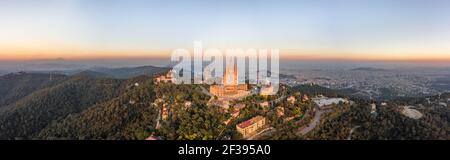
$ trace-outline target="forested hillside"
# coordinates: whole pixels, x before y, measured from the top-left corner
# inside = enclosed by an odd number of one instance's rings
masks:
[[[58,74],[50,74],[28,73],[14,73],[6,75],[0,77],[0,107],[7,105],[16,101],[28,95],[37,90],[52,86],[66,80],[66,76]]]
[[[142,79],[148,79],[138,86],[132,86],[128,87],[127,91],[118,97],[103,103],[97,104],[77,114],[73,114],[64,119],[55,122],[45,128],[37,137],[40,139],[144,139],[149,134],[145,131],[151,130],[154,126],[156,117],[158,112],[151,104],[155,99],[155,95],[153,92],[151,77],[139,77]]]
[[[439,139],[450,139],[450,109],[442,107],[440,108],[424,108],[420,110],[424,115],[424,117],[418,120],[409,118],[399,113],[399,108],[394,106],[384,106],[378,108],[377,114],[371,114],[368,106],[356,105],[330,114],[330,117],[326,118],[319,127],[306,138],[313,139],[358,139],[367,140],[371,139],[376,140],[383,140],[388,139],[399,140],[408,139],[412,140]]]
[[[155,96],[152,89],[152,75],[163,72],[166,68],[146,66],[131,68],[107,68],[82,71],[72,75],[66,75],[49,72],[36,73],[22,72],[0,76],[0,139],[48,139],[52,138],[63,139],[142,139],[153,123],[155,110],[149,107]]]
[[[168,69],[166,68],[150,66],[142,66],[138,67],[120,68],[94,68],[93,71],[101,73],[106,75],[112,78],[122,79],[126,79],[134,77],[141,75],[145,75],[150,76],[154,75],[156,73],[162,73],[168,71]]]
[[[86,76],[80,76],[76,75],[60,84],[51,87],[36,91],[14,103],[3,107],[3,109],[0,113],[0,139],[24,138],[28,138],[39,131],[51,122],[65,117],[70,114],[79,112],[93,105],[110,99],[119,95],[121,91],[121,80],[105,79],[99,79]]]

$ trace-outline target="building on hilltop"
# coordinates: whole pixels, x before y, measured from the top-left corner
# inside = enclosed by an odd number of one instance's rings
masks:
[[[175,79],[176,71],[172,69],[168,71],[166,75],[162,75],[155,78],[155,82],[158,83],[174,83],[175,81]]]
[[[161,140],[161,138],[157,136],[152,135],[148,137],[144,140]]]
[[[275,108],[276,112],[278,117],[284,116],[285,112],[284,107],[279,106]]]
[[[167,120],[169,116],[169,111],[168,107],[164,104],[162,108],[162,118],[163,120]]]
[[[192,104],[192,102],[190,101],[185,101],[183,109],[187,110],[187,109],[191,108]]]
[[[287,100],[290,104],[294,104],[296,102],[296,98],[293,96],[291,96],[287,98]]]
[[[305,102],[309,101],[309,98],[305,93],[302,98],[302,101]]]
[[[373,114],[376,113],[377,108],[376,110],[376,105],[377,104],[373,103],[371,105],[371,112],[369,113]]]
[[[223,84],[221,85],[211,85],[210,88],[210,93],[218,97],[219,98],[236,98],[245,96],[249,94],[250,93],[248,84],[239,84],[238,81],[238,73],[237,64],[233,63],[235,64],[228,64],[224,73],[223,80]]]
[[[274,89],[275,88],[271,85],[266,85],[262,86],[260,91],[260,95],[264,96],[273,95],[275,94]]]
[[[322,109],[326,109],[333,106],[333,105],[337,105],[341,103],[346,104],[351,104],[349,100],[342,98],[330,98],[320,95],[315,98],[312,98],[313,102],[319,107]]]
[[[268,101],[265,101],[258,104],[265,110],[263,111],[266,111],[270,109],[270,105]]]

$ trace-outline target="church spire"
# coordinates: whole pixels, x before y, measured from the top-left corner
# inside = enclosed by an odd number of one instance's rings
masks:
[[[238,73],[237,64],[234,60],[234,84],[236,84],[237,86],[238,82]]]

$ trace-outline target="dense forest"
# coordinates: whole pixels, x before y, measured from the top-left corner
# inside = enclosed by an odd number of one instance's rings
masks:
[[[59,121],[56,121],[43,129],[36,137],[40,139],[144,139],[148,135],[148,131],[153,129],[153,125],[157,115],[157,110],[150,105],[155,100],[155,95],[153,91],[152,81],[151,77],[141,76],[143,77],[134,78],[133,83],[126,83],[129,84],[139,83],[139,86],[130,85],[124,93],[117,97],[105,102],[97,104],[85,110],[80,113],[72,114]]]
[[[446,101],[445,97],[449,97],[448,93],[440,96],[442,97],[433,96],[427,98],[432,102],[427,102],[426,98],[418,97],[412,98],[408,97],[396,98],[389,101],[388,105],[380,105],[380,103],[372,100],[359,99],[358,97],[349,97],[356,102],[355,105],[335,108],[332,112],[327,113],[322,120],[319,126],[307,135],[295,139],[361,139],[365,140],[372,139],[393,139],[397,140],[408,139],[450,139],[450,108],[447,106],[442,106],[438,104],[440,98]],[[325,89],[318,86],[316,91],[312,86],[304,87],[297,86],[293,90],[301,90],[309,94],[317,94],[319,93],[330,96],[337,95],[343,92]],[[424,116],[420,119],[412,119],[405,116],[399,112],[402,105],[408,105],[417,106],[417,108]],[[376,113],[371,113],[370,103],[377,103],[377,108]],[[296,137],[291,135],[285,137]],[[308,91],[303,89],[308,87]]]
[[[349,139],[364,140],[398,140],[409,139],[414,140],[433,139],[450,139],[450,107],[439,104],[439,102],[446,101],[450,94],[443,94],[440,96],[435,96],[423,98],[421,97],[410,98],[406,97],[393,99],[385,105],[380,105],[381,103],[374,100],[368,100],[349,96],[350,99],[355,102],[353,105],[343,105],[335,107],[322,114],[320,122],[312,131],[305,135],[299,135],[298,132],[303,124],[290,121],[290,122],[275,123],[280,120],[271,118],[271,125],[278,130],[269,136],[266,136],[262,139],[272,139],[277,140],[281,139],[320,140],[345,140]],[[304,85],[291,88],[291,92],[300,92],[310,95],[316,95],[321,94],[331,97],[342,96],[343,92],[314,85]],[[419,119],[413,119],[401,114],[400,111],[402,105],[409,105],[413,106],[424,115]],[[377,104],[376,113],[371,113],[371,103]]]
[[[55,74],[23,73],[11,73],[13,74],[8,74],[0,77],[0,107],[7,105],[20,99],[26,96],[35,91],[48,87],[52,86],[66,80],[67,77],[65,75]]]
[[[85,76],[80,76],[76,75],[61,83],[54,86],[36,91],[21,99],[9,105],[2,107],[2,111],[0,113],[0,138],[4,139],[17,138],[27,138],[37,133],[49,123],[63,118],[70,114],[79,112],[97,103],[102,102],[119,95],[121,91],[121,84],[119,80],[107,79],[98,79]]]
[[[371,114],[368,106],[354,105],[330,114],[315,131],[305,137],[311,139],[361,139],[365,140],[374,139],[385,140],[392,139],[396,140],[411,139],[423,140],[424,139],[450,139],[450,110],[444,107],[438,108],[425,108],[420,111],[424,114],[424,117],[418,120],[409,118],[402,115],[398,112],[398,107],[388,106],[379,107],[376,114]],[[354,131],[350,134],[352,129]]]
[[[163,122],[159,130],[155,130],[155,134],[159,136],[165,137],[169,139],[205,140],[215,139],[226,126],[222,123],[229,115],[222,114],[219,110],[219,107],[208,107],[207,102],[211,97],[201,92],[201,85],[185,85],[163,84],[157,86],[155,89],[156,95],[162,100],[162,104],[158,104],[158,107],[167,107],[170,111],[169,119]],[[193,104],[189,107],[185,106],[185,102],[190,102]]]
[[[331,97],[349,97],[357,92],[356,90],[350,89],[337,90],[331,89],[314,84],[309,84],[311,85],[301,85],[295,86],[291,89],[294,91],[303,92],[301,93],[306,93],[309,95],[319,95],[319,94]]]

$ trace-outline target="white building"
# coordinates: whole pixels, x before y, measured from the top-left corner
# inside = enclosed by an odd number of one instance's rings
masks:
[[[419,119],[423,117],[423,114],[417,110],[415,109],[411,109],[415,107],[413,106],[402,106],[400,112],[404,115],[410,118],[415,119]]]
[[[260,91],[260,95],[266,96],[269,95],[273,95],[275,94],[274,89],[272,85],[266,85],[262,86]]]
[[[296,102],[296,98],[293,96],[291,96],[287,98],[287,100],[290,104],[294,104]]]
[[[315,104],[320,107],[324,107],[329,106],[334,104],[336,105],[340,103],[348,104],[349,102],[348,100],[341,98],[330,98],[323,96],[318,96],[320,97],[312,98],[312,99]]]
[[[270,102],[266,101],[259,104],[266,112],[269,108],[269,103]]]
[[[371,105],[371,114],[376,113],[376,105],[377,104],[373,103]]]

